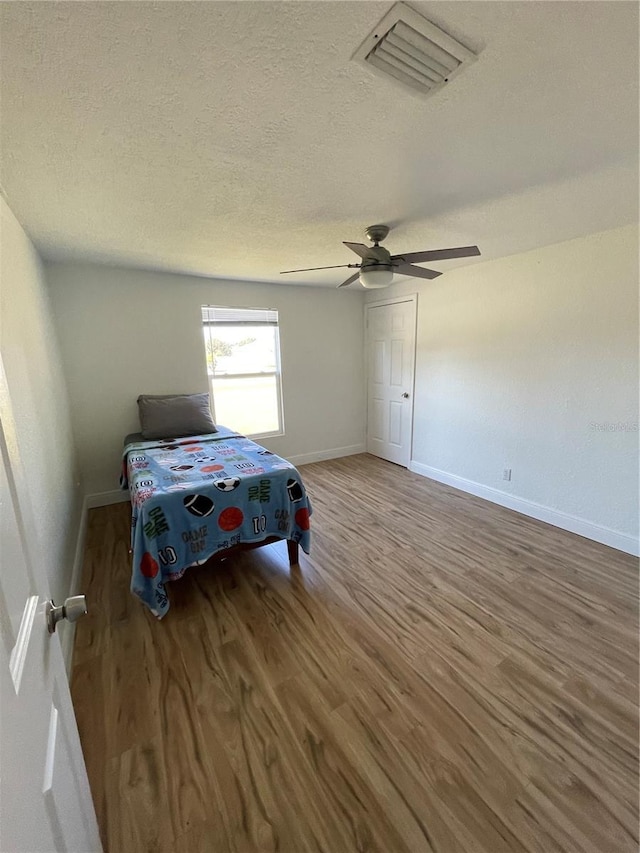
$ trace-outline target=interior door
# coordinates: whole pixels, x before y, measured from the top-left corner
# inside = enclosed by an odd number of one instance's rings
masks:
[[[1,544],[0,597],[0,701],[1,705],[0,728],[0,850],[7,853],[51,853],[56,850],[74,853],[102,851],[58,636],[48,632],[43,605],[49,597],[47,579],[42,566],[37,563],[38,543],[33,542],[34,533],[31,504],[22,473],[8,388],[0,359],[0,524]]]
[[[367,377],[367,448],[368,452],[408,468],[411,455],[417,295],[397,300],[366,305]]]

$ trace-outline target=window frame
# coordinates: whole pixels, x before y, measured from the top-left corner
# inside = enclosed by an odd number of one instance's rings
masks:
[[[210,327],[235,328],[266,327],[273,329],[275,341],[275,370],[269,370],[247,373],[232,373],[217,375],[209,372],[207,361],[205,337],[205,364],[210,394],[210,406],[214,422],[216,422],[214,385],[216,379],[247,379],[267,377],[274,377],[276,388],[276,406],[279,426],[277,430],[257,433],[247,433],[247,438],[258,439],[281,436],[285,435],[284,411],[282,387],[282,374],[279,319],[279,312],[275,309],[261,309],[214,305],[201,305],[201,326],[204,332]],[[239,312],[261,311],[274,313],[276,317],[275,322],[255,320],[222,321],[208,320],[204,318],[204,309],[215,309],[230,310]]]

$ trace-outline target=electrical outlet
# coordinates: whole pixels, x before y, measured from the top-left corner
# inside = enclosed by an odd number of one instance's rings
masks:
[[[512,469],[508,468],[504,468],[506,469],[503,469],[503,480],[506,481],[511,481],[511,479]]]

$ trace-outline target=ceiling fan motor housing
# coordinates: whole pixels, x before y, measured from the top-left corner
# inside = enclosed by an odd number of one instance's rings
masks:
[[[371,265],[380,264],[391,265],[391,256],[389,251],[383,247],[377,245],[372,247],[368,247],[366,255],[363,259],[363,265]]]

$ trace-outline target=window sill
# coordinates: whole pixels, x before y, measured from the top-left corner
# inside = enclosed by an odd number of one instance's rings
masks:
[[[254,434],[247,434],[246,438],[253,440],[267,438],[279,437],[285,435],[285,431],[277,431],[273,432],[270,432]]]

